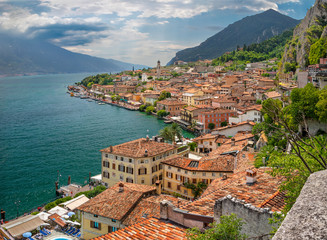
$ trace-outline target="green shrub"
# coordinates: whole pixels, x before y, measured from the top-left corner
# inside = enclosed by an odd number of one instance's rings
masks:
[[[55,202],[51,202],[49,203],[45,206],[45,210],[47,211],[57,206]]]
[[[31,215],[36,215],[40,212],[37,211],[36,212],[32,212]]]

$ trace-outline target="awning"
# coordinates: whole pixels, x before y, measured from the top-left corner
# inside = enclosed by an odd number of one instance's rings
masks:
[[[9,223],[2,225],[13,237],[17,237],[22,235],[23,233],[32,231],[44,224],[44,220],[43,222],[37,215],[29,215],[23,217],[9,222]]]
[[[89,201],[89,197],[88,199],[84,194],[79,196],[78,197],[66,202],[61,204],[62,205],[66,208],[71,210],[72,211],[74,210],[86,202]]]
[[[61,207],[57,206],[48,211],[48,213],[53,214],[55,213],[59,215],[60,216],[62,216],[68,213],[68,210],[67,210]]]
[[[187,122],[180,119],[179,120],[175,120],[178,122],[186,126],[190,126],[191,124]]]

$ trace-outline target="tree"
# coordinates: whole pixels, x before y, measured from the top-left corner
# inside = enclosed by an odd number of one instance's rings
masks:
[[[176,123],[174,123],[170,126],[168,126],[161,130],[160,129],[159,135],[165,139],[165,140],[170,141],[173,143],[175,143],[175,139],[177,136],[178,140],[181,140],[183,136],[182,134],[182,130],[180,126]]]
[[[155,109],[153,106],[148,106],[145,111],[149,116],[153,111],[154,113]]]
[[[139,110],[143,112],[144,110],[145,112],[146,106],[147,105],[141,105],[139,108]]]
[[[165,100],[163,99],[170,98],[171,97],[171,93],[166,91],[162,91],[158,99],[158,101]]]
[[[188,240],[244,240],[248,237],[244,234],[241,234],[242,227],[244,223],[241,219],[236,216],[237,215],[233,213],[229,216],[221,216],[220,219],[220,223],[215,223],[211,224],[211,228],[207,230],[203,233],[198,229],[196,228],[189,229],[187,230],[187,234],[186,236]]]
[[[194,197],[194,199],[197,199],[207,187],[207,186],[208,185],[203,182],[198,182],[196,185],[192,183],[185,182],[184,185],[186,188],[191,189],[192,189],[192,193]]]
[[[191,151],[195,151],[196,147],[197,147],[197,143],[195,142],[192,142],[188,143],[188,145],[189,146]]]
[[[212,130],[215,128],[215,124],[213,123],[209,123],[208,126],[209,129]]]
[[[167,112],[164,110],[159,110],[157,113],[158,118],[162,118],[170,114],[168,113],[170,112]]]
[[[224,127],[228,125],[229,124],[225,121],[221,123],[221,127]]]

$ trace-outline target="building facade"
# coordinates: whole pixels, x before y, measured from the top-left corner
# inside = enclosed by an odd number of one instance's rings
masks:
[[[187,146],[178,147],[178,146],[152,140],[147,137],[128,142],[101,150],[102,154],[102,180],[108,188],[120,181],[131,183],[135,183],[149,185],[153,185],[157,180],[161,180],[163,172],[161,162],[171,156],[184,155],[189,151]]]

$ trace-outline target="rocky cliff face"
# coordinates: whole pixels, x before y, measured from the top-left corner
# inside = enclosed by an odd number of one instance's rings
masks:
[[[296,28],[295,28],[292,41],[286,45],[280,68],[280,72],[288,72],[289,70],[293,70],[297,67],[303,70],[307,65],[317,63],[316,61],[321,57],[325,57],[327,52],[323,50],[326,46],[327,27],[327,0],[316,0],[316,1],[313,7],[309,9],[306,16]]]

